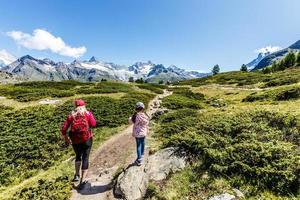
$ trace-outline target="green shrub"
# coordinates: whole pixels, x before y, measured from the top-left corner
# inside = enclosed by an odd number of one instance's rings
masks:
[[[194,110],[190,109],[183,109],[181,110],[177,110],[174,112],[172,112],[162,116],[159,121],[160,123],[160,129],[157,131],[161,137],[168,138],[175,134],[180,133],[191,127],[193,127],[197,124],[197,120],[194,119],[198,116],[198,112]]]
[[[288,100],[297,99],[300,97],[300,87],[298,86],[289,86],[287,87],[283,87],[265,91],[261,92],[256,92],[252,93],[242,100],[244,102],[265,101],[266,100],[280,101],[284,101]]]
[[[182,96],[180,95],[174,94],[169,96],[168,96],[163,99],[162,105],[167,108],[172,109],[193,108],[191,109],[200,109],[204,108],[204,106],[202,102],[198,100],[189,98],[189,97]]]
[[[172,88],[173,93],[176,94],[186,97],[193,99],[202,100],[204,100],[204,95],[201,93],[195,93],[190,90],[190,88],[184,87],[179,87],[175,88]]]
[[[264,87],[271,87],[283,85],[289,85],[300,81],[300,68],[290,68],[283,71],[276,72],[271,74],[265,74],[260,71],[252,72],[248,73],[246,72],[242,72],[238,71],[222,73],[212,76],[201,78],[189,80],[181,81],[179,85],[191,85],[194,87],[210,84],[231,85],[229,84],[240,86],[250,85],[254,85],[258,83],[264,83],[259,86]]]
[[[70,178],[66,176],[62,176],[52,180],[40,179],[37,185],[31,187],[25,188],[16,193],[12,199],[13,200],[33,200],[31,199],[38,200],[50,199],[61,200],[68,200],[71,196],[71,191]]]
[[[300,129],[297,125],[297,121],[295,117],[272,112],[260,111],[250,112],[233,114],[221,113],[210,113],[204,114],[197,119],[193,118],[197,122],[184,130],[180,132],[173,132],[168,130],[168,124],[173,126],[174,120],[169,122],[165,121],[162,127],[164,134],[164,141],[166,146],[178,146],[191,154],[193,158],[198,158],[203,160],[204,168],[214,175],[233,179],[238,176],[240,181],[235,183],[240,186],[246,183],[250,183],[258,189],[258,191],[269,190],[285,195],[292,194],[297,194],[300,184],[300,167],[299,163],[300,159],[299,152]],[[177,121],[176,125],[181,126],[181,121]]]
[[[202,93],[195,93],[190,90],[190,88],[184,87],[174,87],[176,88],[172,88],[173,94],[164,98],[162,102],[162,105],[167,108],[172,109],[181,109],[185,108],[200,109],[204,108],[204,102],[203,104],[204,96]]]
[[[132,90],[132,85],[124,83],[103,81],[105,82],[101,82],[97,83],[97,85],[93,87],[81,87],[76,90],[76,93],[83,94],[94,94],[111,93],[124,92],[128,92]]]
[[[137,88],[149,90],[157,94],[163,94],[163,89],[166,89],[167,87],[168,86],[157,84],[140,84],[136,86],[139,87]]]

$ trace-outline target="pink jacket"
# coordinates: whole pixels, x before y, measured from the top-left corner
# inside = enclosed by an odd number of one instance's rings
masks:
[[[135,122],[133,126],[132,136],[137,138],[146,137],[148,133],[149,125],[149,118],[146,114],[142,112],[137,112]],[[130,116],[129,121],[130,123],[134,123],[133,122]]]

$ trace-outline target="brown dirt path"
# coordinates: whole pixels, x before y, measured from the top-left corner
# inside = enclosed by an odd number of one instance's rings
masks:
[[[83,190],[72,190],[72,200],[107,200],[116,199],[113,194],[112,187],[112,182],[115,174],[120,170],[131,164],[135,159],[136,155],[135,148],[135,142],[131,135],[132,125],[114,136],[103,144],[91,155],[90,162],[90,167],[88,177],[88,183]],[[164,94],[156,96],[152,101],[150,101],[147,113],[150,116],[157,111],[160,106],[161,98],[162,98],[171,94],[172,93],[166,90],[165,89]]]

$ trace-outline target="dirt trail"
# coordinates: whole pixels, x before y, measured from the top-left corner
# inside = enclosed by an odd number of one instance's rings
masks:
[[[124,130],[117,134],[100,146],[97,150],[92,153],[90,160],[90,167],[88,177],[88,183],[83,190],[72,190],[72,200],[105,200],[116,199],[113,194],[113,187],[111,184],[114,176],[119,170],[124,168],[131,164],[135,159],[136,155],[135,148],[135,142],[131,135],[132,125]],[[164,94],[156,96],[149,104],[148,108],[147,113],[150,117],[154,113],[159,109],[162,98],[171,94],[172,93],[166,90],[165,89]]]

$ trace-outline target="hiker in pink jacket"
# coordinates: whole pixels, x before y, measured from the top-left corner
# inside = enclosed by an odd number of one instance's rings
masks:
[[[135,114],[131,117],[129,118],[129,122],[134,124],[133,127],[132,136],[135,137],[136,141],[137,149],[137,158],[135,162],[139,167],[142,163],[142,158],[144,154],[145,144],[145,137],[147,136],[149,127],[148,128],[149,123],[149,119],[148,115],[144,112],[145,107],[143,103],[142,102],[138,102],[136,105],[136,110]]]

